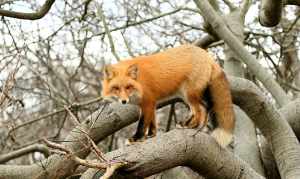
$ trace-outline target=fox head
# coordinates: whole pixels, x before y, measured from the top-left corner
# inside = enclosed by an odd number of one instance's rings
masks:
[[[126,103],[135,104],[139,104],[141,100],[141,98],[143,94],[141,84],[137,81],[139,72],[138,66],[137,64],[133,64],[125,67],[121,66],[106,65],[104,69],[104,78],[102,82],[102,88],[103,86],[102,95],[103,97],[108,98],[112,100],[117,101],[123,104],[128,104]]]

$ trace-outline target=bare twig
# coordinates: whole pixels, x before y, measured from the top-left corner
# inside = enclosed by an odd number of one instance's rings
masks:
[[[250,7],[252,0],[243,0],[243,3],[241,5],[241,10],[240,11],[243,18],[244,19],[246,14]]]
[[[59,109],[53,112],[48,113],[41,116],[37,118],[24,123],[20,125],[16,126],[11,129],[9,133],[10,133],[22,127],[24,127],[30,125],[34,123],[45,119],[54,115],[56,115],[63,112],[66,112],[66,109],[64,108],[60,109]],[[92,100],[84,102],[71,105],[67,108],[71,109],[74,108],[78,108],[95,103],[102,101],[103,101],[103,98],[101,97],[97,97],[99,98],[96,98]]]
[[[89,5],[90,4],[92,0],[86,0],[84,3],[84,11],[81,17],[81,20],[85,20],[87,13]]]
[[[74,124],[74,125],[78,126],[76,125],[80,125],[80,121],[79,120],[73,113],[69,108],[68,106],[64,106],[65,110],[70,114],[72,121]]]
[[[117,61],[120,61],[120,58],[117,53],[115,49],[115,47],[113,39],[111,35],[111,31],[110,31],[108,26],[106,22],[106,18],[103,11],[102,6],[98,5],[97,8],[98,13],[102,21],[105,31],[106,34],[108,38],[112,54],[114,55]]]
[[[28,146],[20,149],[6,154],[0,155],[0,163],[4,163],[8,161],[22,156],[30,153],[37,152],[43,153],[46,157],[49,156],[50,152],[49,151],[44,145],[40,144],[33,144],[35,145]]]
[[[78,164],[81,165],[85,166],[89,168],[102,169],[106,169],[106,171],[102,177],[100,178],[103,179],[107,179],[111,176],[112,176],[115,171],[120,168],[126,165],[127,163],[128,162],[118,161],[114,161],[110,163],[110,161],[101,162],[97,162],[89,160],[85,160],[78,157],[69,149],[64,146],[63,145],[51,142],[45,139],[43,141],[47,146],[57,150],[59,150],[54,153],[56,153],[64,155],[72,160]]]
[[[36,12],[32,13],[27,13],[12,11],[8,10],[0,9],[0,15],[3,16],[15,18],[20,19],[32,20],[36,20],[41,18],[45,16],[48,12],[55,1],[56,0],[46,0],[46,1],[42,7],[41,8],[41,9]]]
[[[224,3],[229,7],[230,11],[232,11],[236,9],[235,5],[230,1],[228,0],[223,0]]]

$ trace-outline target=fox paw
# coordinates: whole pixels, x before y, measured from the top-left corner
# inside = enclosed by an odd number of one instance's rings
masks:
[[[136,139],[138,138],[132,137],[130,138],[125,141],[125,145],[129,146],[127,145],[133,145],[134,144],[143,142],[145,140],[144,136],[143,138]]]

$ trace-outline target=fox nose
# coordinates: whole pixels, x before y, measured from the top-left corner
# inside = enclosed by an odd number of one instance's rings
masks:
[[[122,104],[126,104],[127,102],[127,100],[121,100],[121,101]]]

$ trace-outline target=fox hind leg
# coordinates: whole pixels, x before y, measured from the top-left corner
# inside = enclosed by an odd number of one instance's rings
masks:
[[[207,111],[205,107],[201,102],[203,94],[207,86],[204,79],[198,79],[200,80],[192,81],[194,82],[188,81],[183,87],[183,88],[185,100],[188,104],[192,115],[191,116],[186,122],[182,123],[184,127],[193,128],[200,126],[201,128],[205,126],[207,122]],[[197,84],[197,86],[194,85]]]
[[[205,126],[207,122],[207,116],[206,109],[200,102],[200,97],[196,97],[193,95],[192,95],[188,97],[188,103],[190,106],[190,107],[192,114],[191,118],[190,118],[186,124],[187,127],[190,128],[195,128],[199,126],[201,127],[201,128]]]

